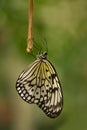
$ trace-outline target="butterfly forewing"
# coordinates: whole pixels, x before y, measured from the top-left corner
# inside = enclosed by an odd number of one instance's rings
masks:
[[[51,63],[46,59],[46,54],[44,53],[40,55],[39,56],[39,57],[19,75],[18,79],[16,83],[16,87],[17,91],[23,100],[24,100],[29,103],[34,103],[38,105],[45,113],[48,116],[52,118],[57,117],[60,113],[62,109],[63,103],[63,99],[61,87],[59,79],[55,69]]]

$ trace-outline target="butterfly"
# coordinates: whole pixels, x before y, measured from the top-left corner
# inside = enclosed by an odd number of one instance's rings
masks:
[[[42,54],[37,55],[37,59],[32,63],[25,69],[22,72],[19,76],[16,83],[16,89],[21,98],[28,103],[33,104],[33,103],[38,105],[48,117],[53,118],[57,117],[61,112],[63,107],[63,97],[62,90],[59,78],[58,77],[57,73],[54,67],[48,59],[47,61],[47,52],[43,52]]]

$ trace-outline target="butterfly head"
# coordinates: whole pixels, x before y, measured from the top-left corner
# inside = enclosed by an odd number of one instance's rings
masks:
[[[46,59],[47,57],[47,52],[45,51],[46,52],[41,53],[43,54],[37,55],[37,59]]]

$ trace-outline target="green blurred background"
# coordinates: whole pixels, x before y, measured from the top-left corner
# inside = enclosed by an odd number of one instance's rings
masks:
[[[63,91],[64,99],[64,105],[63,110],[61,114],[58,118],[54,119],[49,118],[35,105],[30,105],[23,101],[16,92],[15,85],[18,76],[23,69],[35,59],[30,56],[26,51],[27,40],[28,24],[28,0],[0,0],[0,130],[59,130],[87,130],[87,0],[48,0],[44,1],[40,0],[34,0],[34,30],[35,34],[40,34],[41,36],[46,38],[48,45],[49,52],[48,53],[48,59],[52,62],[56,69],[59,75],[61,82]]]

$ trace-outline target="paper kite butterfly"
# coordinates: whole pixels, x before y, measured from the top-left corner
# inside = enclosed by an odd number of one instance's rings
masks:
[[[30,104],[37,104],[44,112],[48,117],[53,118],[57,117],[60,113],[62,109],[63,105],[63,98],[61,86],[57,73],[54,67],[48,59],[47,61],[47,52],[45,52],[37,56],[37,59],[32,63],[25,69],[23,71],[19,76],[16,83],[16,89],[21,98],[25,101]]]

